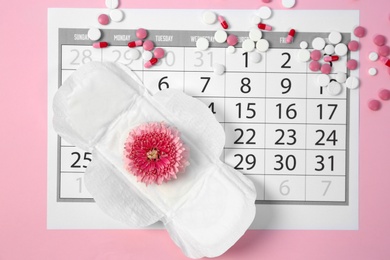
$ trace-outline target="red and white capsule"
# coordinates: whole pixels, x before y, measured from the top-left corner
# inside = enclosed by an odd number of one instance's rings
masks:
[[[128,43],[128,47],[131,48],[132,48],[136,47],[141,46],[143,45],[143,41],[141,40],[135,40],[137,41],[132,41]]]
[[[259,23],[258,26],[258,28],[262,30],[271,31],[272,29],[272,27],[268,25],[263,23]]]
[[[218,20],[223,28],[226,29],[228,29],[228,24],[224,18],[223,16],[218,16]]]
[[[287,38],[286,36],[286,41],[288,44],[292,43],[295,35],[295,30],[293,29],[292,28],[289,32]]]
[[[158,62],[158,59],[154,57],[153,58],[146,62],[144,65],[145,68],[150,68]]]
[[[339,60],[339,56],[336,55],[332,56],[327,55],[327,56],[324,57],[324,61],[327,62],[332,62],[337,61]]]
[[[94,48],[104,48],[108,47],[108,43],[106,42],[94,42],[93,45]]]
[[[381,56],[380,59],[387,67],[390,67],[390,59],[389,59],[385,57]]]

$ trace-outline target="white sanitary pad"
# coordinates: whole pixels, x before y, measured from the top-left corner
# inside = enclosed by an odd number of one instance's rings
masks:
[[[162,221],[174,241],[188,257],[194,258],[219,256],[229,248],[243,235],[254,219],[256,192],[253,183],[239,172],[219,160],[225,141],[225,135],[221,126],[203,103],[177,90],[168,89],[151,96],[132,71],[120,64],[92,62],[83,66],[70,77],[58,91],[54,100],[54,128],[65,140],[83,149],[92,151],[93,159],[85,172],[85,184],[97,203],[106,214],[129,225],[140,227]],[[147,122],[164,122],[180,130],[182,140],[190,150],[189,165],[184,173],[178,175],[178,178],[159,185],[153,184],[147,186],[126,170],[123,160],[124,143],[130,131],[137,126]]]

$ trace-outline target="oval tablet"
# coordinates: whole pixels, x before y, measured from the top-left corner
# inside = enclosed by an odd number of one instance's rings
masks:
[[[253,51],[255,47],[255,43],[250,39],[247,39],[243,41],[242,45],[242,49],[247,52],[249,52]]]
[[[110,11],[110,16],[111,20],[113,20],[115,22],[119,22],[123,20],[124,16],[124,15],[123,11],[122,11],[118,9],[114,9]]]
[[[198,50],[207,50],[209,46],[209,42],[206,38],[202,37],[200,37],[196,42],[196,46]]]
[[[312,47],[316,50],[322,50],[325,46],[326,43],[324,39],[320,37],[315,37],[317,38],[313,39],[312,43]]]
[[[266,52],[269,48],[269,43],[268,41],[264,39],[259,39],[261,40],[257,41],[256,45],[256,49],[261,52]]]
[[[202,21],[206,24],[210,25],[215,23],[217,20],[217,16],[214,12],[210,11],[205,11],[202,16]]]
[[[359,87],[360,83],[358,78],[354,76],[349,76],[351,77],[348,77],[345,83],[345,86],[350,89],[355,89]]]
[[[217,30],[214,35],[214,38],[216,42],[220,43],[224,43],[227,39],[227,33],[223,30]]]
[[[261,19],[269,19],[272,15],[272,11],[269,7],[265,6],[263,6],[258,9],[258,14]]]
[[[88,31],[88,38],[93,41],[96,41],[100,39],[101,35],[101,31],[97,28],[90,28]]]
[[[339,95],[342,91],[342,85],[336,81],[332,81],[327,85],[326,89],[329,94],[333,96],[335,96]]]

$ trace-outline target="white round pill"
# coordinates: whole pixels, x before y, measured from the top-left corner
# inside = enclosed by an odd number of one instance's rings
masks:
[[[282,0],[282,3],[283,7],[287,8],[291,8],[295,6],[296,2],[295,0]]]
[[[142,56],[143,60],[147,60],[148,61],[153,58],[153,53],[150,51],[144,51],[142,54]]]
[[[106,7],[110,9],[116,9],[119,5],[119,0],[106,0],[105,3]]]
[[[223,65],[218,63],[214,63],[213,66],[213,70],[216,75],[222,75],[225,71],[225,66]]]
[[[268,41],[264,39],[259,39],[261,40],[257,41],[256,45],[256,49],[261,52],[266,52],[269,48],[269,43]]]
[[[346,79],[345,86],[350,89],[355,89],[359,87],[360,83],[358,78],[354,76],[351,76]]]
[[[200,37],[196,42],[196,46],[198,50],[203,50],[201,51],[207,50],[209,46],[209,42],[206,38]]]
[[[247,39],[243,41],[242,45],[242,49],[246,52],[250,52],[254,50],[255,46],[254,40],[253,42],[251,39]]]
[[[328,38],[329,42],[333,44],[337,44],[341,42],[342,38],[342,37],[341,33],[340,33],[336,31],[333,31],[329,34]]]
[[[312,44],[313,48],[317,50],[322,50],[325,46],[326,43],[324,39],[320,37],[315,37],[317,38],[313,39]]]
[[[332,55],[334,53],[335,49],[336,48],[332,45],[329,44],[325,46],[324,50],[325,54],[330,55]]]
[[[325,74],[319,74],[317,77],[317,83],[319,86],[323,86],[323,87],[328,85],[330,81],[330,79],[329,75]]]
[[[101,37],[101,31],[97,28],[93,28],[95,27],[88,29],[88,38],[93,41],[96,41],[100,39]]]
[[[224,43],[226,41],[227,37],[227,33],[223,30],[217,30],[214,35],[214,38],[216,42],[220,43]]]
[[[251,23],[254,25],[259,25],[257,24],[261,23],[262,19],[257,15],[253,15],[251,19]]]
[[[343,56],[347,54],[348,50],[348,49],[347,45],[343,43],[340,43],[336,45],[335,48],[335,53],[339,56]]]
[[[250,30],[249,33],[249,38],[253,41],[259,41],[262,37],[262,31],[256,28],[254,28]]]
[[[374,52],[371,52],[369,55],[369,60],[372,61],[377,61],[379,57],[378,53]]]
[[[332,81],[327,85],[326,89],[329,94],[333,96],[335,96],[339,95],[342,91],[342,85],[336,81]]]
[[[124,16],[124,14],[122,10],[118,9],[114,9],[110,11],[110,17],[112,21],[117,22],[121,22],[123,20]]]
[[[310,60],[310,51],[306,49],[300,49],[297,54],[297,57],[300,62],[306,62]]]
[[[368,71],[369,75],[374,76],[377,74],[377,69],[375,68],[370,68]]]
[[[202,21],[206,24],[210,25],[215,23],[217,20],[217,16],[214,12],[210,11],[205,11],[202,16]]]
[[[236,52],[234,51],[236,51],[234,46],[228,46],[226,50],[228,52],[226,53],[232,54]]]
[[[141,54],[139,50],[135,48],[130,48],[125,52],[124,56],[130,59],[134,60],[138,60],[140,58]]]
[[[261,19],[269,19],[272,15],[272,11],[269,7],[265,6],[263,6],[258,9],[258,14]]]
[[[256,51],[252,52],[250,54],[250,60],[254,63],[259,63],[261,61],[262,57],[260,53]]]
[[[300,44],[300,48],[303,49],[307,49],[308,47],[308,43],[305,41],[301,41]]]
[[[346,73],[342,72],[337,72],[336,77],[335,76],[336,81],[340,83],[344,83],[346,80]]]

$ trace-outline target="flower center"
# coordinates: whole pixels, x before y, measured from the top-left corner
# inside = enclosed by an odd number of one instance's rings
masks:
[[[153,148],[153,149],[147,152],[147,158],[150,160],[155,160],[159,158],[158,150],[155,148]]]

